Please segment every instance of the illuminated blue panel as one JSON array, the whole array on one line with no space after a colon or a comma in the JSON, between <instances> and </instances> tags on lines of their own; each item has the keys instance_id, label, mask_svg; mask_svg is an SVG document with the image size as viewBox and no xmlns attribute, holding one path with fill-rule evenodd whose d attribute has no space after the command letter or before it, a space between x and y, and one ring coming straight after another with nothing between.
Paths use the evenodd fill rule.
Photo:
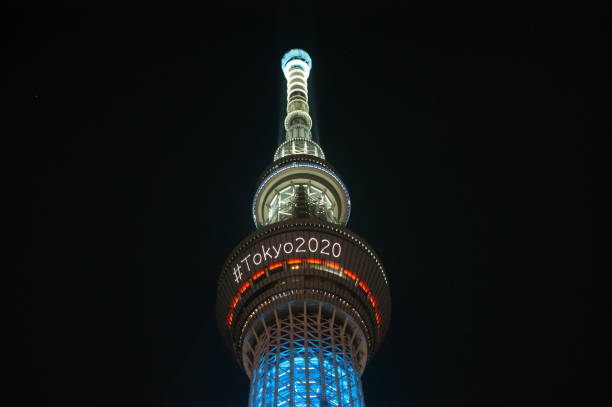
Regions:
<instances>
[{"instance_id":1,"label":"illuminated blue panel","mask_svg":"<svg viewBox=\"0 0 612 407\"><path fill-rule=\"evenodd\" d=\"M249 402L249 407L304 407L308 406L317 407L364 407L363 397L359 375L355 372L350 355L343 353L341 345L333 345L328 341L322 341L322 348L318 340L309 338L305 347L303 339L294 340L292 344L286 341L280 341L280 345L270 346L267 353L261 356L252 382L251 395Z\"/></svg>"},{"instance_id":2,"label":"illuminated blue panel","mask_svg":"<svg viewBox=\"0 0 612 407\"><path fill-rule=\"evenodd\" d=\"M281 69L285 70L284 69L286 65L290 60L295 59L299 59L303 61L308 65L309 69L312 69L312 62L311 58L307 52L301 49L292 49L285 53L281 60Z\"/></svg>"}]
</instances>

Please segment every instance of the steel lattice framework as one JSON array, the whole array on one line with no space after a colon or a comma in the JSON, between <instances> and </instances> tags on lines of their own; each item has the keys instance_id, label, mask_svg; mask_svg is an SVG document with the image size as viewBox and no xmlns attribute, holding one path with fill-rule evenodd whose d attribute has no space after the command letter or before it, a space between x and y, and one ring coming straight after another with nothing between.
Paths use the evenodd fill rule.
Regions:
<instances>
[{"instance_id":1,"label":"steel lattice framework","mask_svg":"<svg viewBox=\"0 0 612 407\"><path fill-rule=\"evenodd\" d=\"M220 332L237 361L251 380L248 407L365 407L360 376L379 347L389 326L391 307L388 279L381 261L365 240L345 227L351 214L351 202L348 190L338 173L326 160L322 148L311 138L312 119L309 114L307 81L313 64L310 57L304 50L292 49L283 56L281 66L287 81L287 115L284 121L286 139L277 149L273 161L263 172L259 178L251 207L252 216L257 230L242 240L231 252L222 268L217 290L216 315Z\"/></svg>"},{"instance_id":2,"label":"steel lattice framework","mask_svg":"<svg viewBox=\"0 0 612 407\"><path fill-rule=\"evenodd\" d=\"M296 406L295 407L309 406L364 407L364 402L359 373L359 358L353 357L363 352L363 341L358 338L359 331L351 329L348 318L338 316L337 311L327 311L321 303L308 305L305 301L300 304L288 304L285 317L279 317L279 312L274 312L274 318L269 324L263 323L264 329L255 342L254 360L258 361L252 374L251 391L248 407Z\"/></svg>"}]
</instances>

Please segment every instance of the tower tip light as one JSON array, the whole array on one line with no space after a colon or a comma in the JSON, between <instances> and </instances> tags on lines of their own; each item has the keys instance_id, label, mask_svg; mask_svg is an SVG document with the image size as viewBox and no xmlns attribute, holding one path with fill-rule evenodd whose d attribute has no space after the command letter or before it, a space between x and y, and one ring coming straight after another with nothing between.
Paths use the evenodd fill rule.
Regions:
<instances>
[{"instance_id":1,"label":"tower tip light","mask_svg":"<svg viewBox=\"0 0 612 407\"><path fill-rule=\"evenodd\" d=\"M292 49L285 53L281 60L281 67L287 79L289 76L289 71L294 68L297 67L305 71L307 78L312 67L312 60L309 54L305 51L301 49Z\"/></svg>"}]
</instances>

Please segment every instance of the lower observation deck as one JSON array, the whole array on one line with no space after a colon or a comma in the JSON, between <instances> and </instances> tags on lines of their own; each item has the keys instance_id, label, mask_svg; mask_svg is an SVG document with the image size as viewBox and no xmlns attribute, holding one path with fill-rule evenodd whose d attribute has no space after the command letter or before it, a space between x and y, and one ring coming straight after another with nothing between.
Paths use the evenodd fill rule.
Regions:
<instances>
[{"instance_id":1,"label":"lower observation deck","mask_svg":"<svg viewBox=\"0 0 612 407\"><path fill-rule=\"evenodd\" d=\"M217 302L217 319L220 330L228 346L232 348L238 361L250 375L254 371L253 358L246 351L245 342L255 349L258 335L265 330L265 326L287 317L292 306L304 310L318 304L324 318L336 318L346 321L349 330L363 336L363 361L358 362L360 372L375 352L388 328L391 310L389 287L381 262L368 244L356 234L345 228L328 222L310 219L292 219L261 228L246 238L233 250L223 267L218 287Z\"/></svg>"}]
</instances>

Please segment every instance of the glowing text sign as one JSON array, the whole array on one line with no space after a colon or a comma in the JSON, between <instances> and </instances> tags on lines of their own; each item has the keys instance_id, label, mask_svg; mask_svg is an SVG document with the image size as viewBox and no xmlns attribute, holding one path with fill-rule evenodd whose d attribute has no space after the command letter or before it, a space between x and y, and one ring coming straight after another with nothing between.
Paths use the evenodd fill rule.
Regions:
<instances>
[{"instance_id":1,"label":"glowing text sign","mask_svg":"<svg viewBox=\"0 0 612 407\"><path fill-rule=\"evenodd\" d=\"M306 239L302 237L297 237L292 241L288 241L272 245L267 247L263 244L259 245L261 250L254 253L250 253L243 257L233 268L233 274L235 282L238 283L242 280L243 275L242 271L250 272L259 268L262 264L276 259L282 255L289 255L293 254L298 255L302 253L315 254L315 253L336 258L340 257L342 250L342 246L340 243L331 241L327 239L321 239L314 237Z\"/></svg>"}]
</instances>

